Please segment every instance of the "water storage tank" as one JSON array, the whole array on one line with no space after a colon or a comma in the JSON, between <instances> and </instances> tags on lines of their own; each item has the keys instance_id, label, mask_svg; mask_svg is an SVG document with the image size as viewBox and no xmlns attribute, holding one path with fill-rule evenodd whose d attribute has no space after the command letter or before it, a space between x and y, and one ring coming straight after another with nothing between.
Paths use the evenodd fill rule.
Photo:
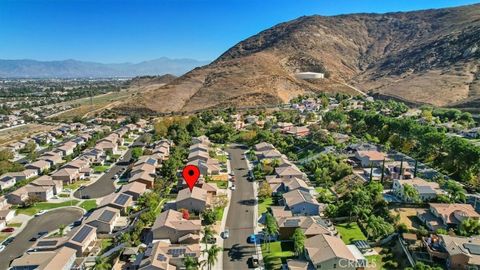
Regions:
<instances>
[{"instance_id":1,"label":"water storage tank","mask_svg":"<svg viewBox=\"0 0 480 270\"><path fill-rule=\"evenodd\" d=\"M297 72L295 76L300 79L323 79L324 77L324 73L308 72L299 72L298 74Z\"/></svg>"}]
</instances>

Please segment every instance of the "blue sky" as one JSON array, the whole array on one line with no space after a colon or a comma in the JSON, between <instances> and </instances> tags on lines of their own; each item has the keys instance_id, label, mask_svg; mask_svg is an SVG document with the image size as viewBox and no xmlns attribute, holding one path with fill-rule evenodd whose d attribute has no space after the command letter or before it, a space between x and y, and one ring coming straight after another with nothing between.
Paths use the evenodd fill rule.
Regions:
<instances>
[{"instance_id":1,"label":"blue sky","mask_svg":"<svg viewBox=\"0 0 480 270\"><path fill-rule=\"evenodd\" d=\"M135 62L153 59L164 56L172 58L190 58L202 60L213 60L234 44L273 25L305 15L331 15L362 12L377 12L404 11L472 4L479 1L453 0L448 1L442 0L338 0L334 1L312 0L162 0L153 1L141 0L130 1L96 0L32 0L28 1L16 0L0 0L0 59L26 59L49 60L74 59L109 63L116 62Z\"/></svg>"}]
</instances>

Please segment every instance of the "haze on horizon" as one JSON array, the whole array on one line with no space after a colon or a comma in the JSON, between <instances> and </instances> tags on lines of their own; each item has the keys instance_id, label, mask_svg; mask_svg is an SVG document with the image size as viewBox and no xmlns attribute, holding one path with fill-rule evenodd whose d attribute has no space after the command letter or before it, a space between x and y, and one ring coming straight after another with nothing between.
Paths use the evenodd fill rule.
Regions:
<instances>
[{"instance_id":1,"label":"haze on horizon","mask_svg":"<svg viewBox=\"0 0 480 270\"><path fill-rule=\"evenodd\" d=\"M240 41L276 24L306 15L332 15L363 12L378 13L448 7L471 4L478 1L460 0L420 1L410 0L397 3L370 0L366 1L345 0L336 2L334 6L328 1L299 0L295 1L282 0L250 1L189 0L141 1L112 1L74 0L70 1L54 0L50 1L32 0L9 1L0 1L0 34L6 42L0 42L0 59L30 59L46 61L71 59L107 63L141 62L164 57L175 58L189 58L199 60L213 60L226 50Z\"/></svg>"}]
</instances>

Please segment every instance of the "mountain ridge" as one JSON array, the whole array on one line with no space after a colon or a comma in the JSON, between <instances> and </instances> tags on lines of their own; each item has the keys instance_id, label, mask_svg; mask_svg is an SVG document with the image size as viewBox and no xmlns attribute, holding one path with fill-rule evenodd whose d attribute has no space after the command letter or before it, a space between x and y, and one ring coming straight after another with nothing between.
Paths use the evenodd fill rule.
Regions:
<instances>
[{"instance_id":1,"label":"mountain ridge","mask_svg":"<svg viewBox=\"0 0 480 270\"><path fill-rule=\"evenodd\" d=\"M300 94L320 92L358 94L355 89L387 97L393 97L413 103L460 107L478 103L480 97L480 4L465 6L407 12L393 12L382 14L363 13L332 16L303 16L296 19L278 24L237 43L209 64L193 70L161 87L154 87L140 96L121 105L123 109L142 109L159 113L196 111L207 108L232 106L243 107L258 105L283 103ZM302 80L295 77L296 73L305 71L324 72L326 78L322 80Z\"/></svg>"}]
</instances>

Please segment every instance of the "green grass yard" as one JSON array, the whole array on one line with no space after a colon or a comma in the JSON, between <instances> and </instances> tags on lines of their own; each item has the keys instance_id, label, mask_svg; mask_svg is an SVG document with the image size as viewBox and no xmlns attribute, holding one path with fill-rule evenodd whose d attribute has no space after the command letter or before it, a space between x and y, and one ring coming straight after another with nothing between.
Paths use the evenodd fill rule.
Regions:
<instances>
[{"instance_id":1,"label":"green grass yard","mask_svg":"<svg viewBox=\"0 0 480 270\"><path fill-rule=\"evenodd\" d=\"M69 189L73 191L77 189L81 186L85 184L90 182L90 180L80 180L78 181L77 181L71 184L64 185L63 188L64 189Z\"/></svg>"},{"instance_id":2,"label":"green grass yard","mask_svg":"<svg viewBox=\"0 0 480 270\"><path fill-rule=\"evenodd\" d=\"M107 169L108 171L109 166L102 165L104 166L96 166L93 168L95 173L104 173Z\"/></svg>"},{"instance_id":3,"label":"green grass yard","mask_svg":"<svg viewBox=\"0 0 480 270\"><path fill-rule=\"evenodd\" d=\"M221 189L227 189L228 185L228 181L212 181L212 183L216 183L217 187Z\"/></svg>"},{"instance_id":4,"label":"green grass yard","mask_svg":"<svg viewBox=\"0 0 480 270\"><path fill-rule=\"evenodd\" d=\"M272 242L268 244L265 243L261 245L262 253L266 269L281 269L281 264L288 259L294 257L293 246L293 242Z\"/></svg>"},{"instance_id":5,"label":"green grass yard","mask_svg":"<svg viewBox=\"0 0 480 270\"><path fill-rule=\"evenodd\" d=\"M350 244L352 241L357 240L367 240L367 239L361 230L356 222L352 222L348 223L343 223L336 225L336 230L340 233L341 237L345 244Z\"/></svg>"},{"instance_id":6,"label":"green grass yard","mask_svg":"<svg viewBox=\"0 0 480 270\"><path fill-rule=\"evenodd\" d=\"M40 202L32 206L24 208L17 208L16 212L17 216L19 214L31 215L30 216L34 215L40 211L43 210L48 210L57 208L61 207L77 205L76 204L80 201L76 200L70 200L60 203L56 203Z\"/></svg>"},{"instance_id":7,"label":"green grass yard","mask_svg":"<svg viewBox=\"0 0 480 270\"><path fill-rule=\"evenodd\" d=\"M96 200L86 200L88 201L83 201L80 205L80 207L84 208L86 211L90 211L90 210L95 208L97 207Z\"/></svg>"},{"instance_id":8,"label":"green grass yard","mask_svg":"<svg viewBox=\"0 0 480 270\"><path fill-rule=\"evenodd\" d=\"M272 206L273 205L273 201L272 198L266 198L268 199L260 200L259 199L258 210L258 214L260 215L266 212L267 212L268 207Z\"/></svg>"}]
</instances>

